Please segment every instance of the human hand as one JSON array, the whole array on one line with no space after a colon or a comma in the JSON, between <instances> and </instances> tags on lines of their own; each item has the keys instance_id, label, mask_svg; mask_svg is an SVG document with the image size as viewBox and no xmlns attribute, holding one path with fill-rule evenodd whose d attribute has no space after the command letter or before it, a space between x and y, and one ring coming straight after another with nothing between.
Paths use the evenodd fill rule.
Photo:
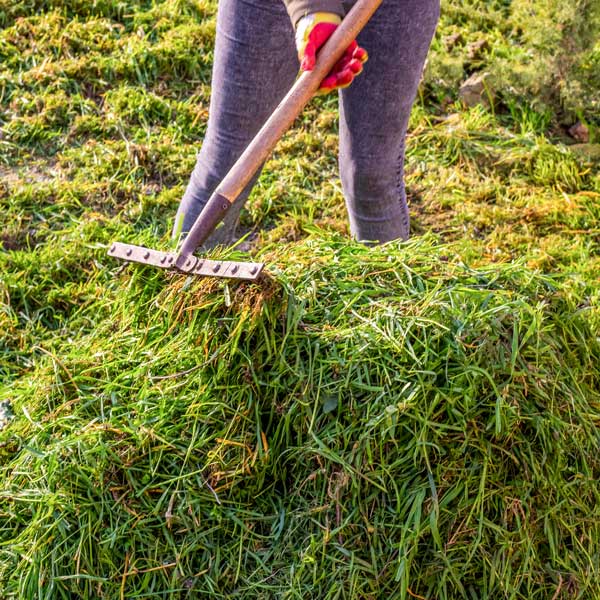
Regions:
<instances>
[{"instance_id":1,"label":"human hand","mask_svg":"<svg viewBox=\"0 0 600 600\"><path fill-rule=\"evenodd\" d=\"M301 18L298 22L296 29L296 43L302 71L311 71L315 66L317 52L326 42L341 22L341 18L337 14L324 12L317 12ZM325 94L336 89L348 87L356 75L360 74L368 57L367 51L359 46L354 40L344 53L342 57L334 66L327 77L323 80L317 93Z\"/></svg>"}]
</instances>

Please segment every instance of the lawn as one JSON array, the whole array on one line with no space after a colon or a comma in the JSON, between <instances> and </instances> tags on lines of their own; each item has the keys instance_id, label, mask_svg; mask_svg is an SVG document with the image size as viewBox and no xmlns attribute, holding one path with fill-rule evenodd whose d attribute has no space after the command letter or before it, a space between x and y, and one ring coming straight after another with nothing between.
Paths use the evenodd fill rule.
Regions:
<instances>
[{"instance_id":1,"label":"lawn","mask_svg":"<svg viewBox=\"0 0 600 600\"><path fill-rule=\"evenodd\" d=\"M112 239L168 248L171 223L205 132L217 6L214 0L0 0L0 597L10 599L238 598L599 600L600 594L600 15L595 0L447 0L411 120L406 170L413 234L410 240L372 248L350 241L337 169L337 98L324 96L312 102L269 160L241 218L253 240L250 249L218 248L214 256L266 261L266 275L256 283L190 278L117 262L105 255ZM460 87L472 75L485 82L479 101L465 103Z\"/></svg>"}]
</instances>

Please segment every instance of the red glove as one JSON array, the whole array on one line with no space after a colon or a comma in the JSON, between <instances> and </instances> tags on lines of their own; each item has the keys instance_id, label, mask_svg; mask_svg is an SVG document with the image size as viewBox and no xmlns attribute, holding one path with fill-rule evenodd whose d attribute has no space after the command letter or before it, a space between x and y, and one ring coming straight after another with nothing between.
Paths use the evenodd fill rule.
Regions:
<instances>
[{"instance_id":1,"label":"red glove","mask_svg":"<svg viewBox=\"0 0 600 600\"><path fill-rule=\"evenodd\" d=\"M296 30L296 43L302 71L309 71L314 68L317 52L326 42L341 22L341 18L333 13L319 12L305 16L299 20ZM321 83L318 93L324 94L339 88L344 88L349 86L356 75L362 72L364 63L369 59L366 50L358 46L357 42L353 41L342 57L334 66L329 74Z\"/></svg>"}]
</instances>

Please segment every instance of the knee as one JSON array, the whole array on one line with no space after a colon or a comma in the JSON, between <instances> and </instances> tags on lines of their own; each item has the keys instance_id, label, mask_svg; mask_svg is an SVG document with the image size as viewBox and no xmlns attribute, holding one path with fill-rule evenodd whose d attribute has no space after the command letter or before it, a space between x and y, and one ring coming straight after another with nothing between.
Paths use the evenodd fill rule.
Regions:
<instances>
[{"instance_id":1,"label":"knee","mask_svg":"<svg viewBox=\"0 0 600 600\"><path fill-rule=\"evenodd\" d=\"M352 198L360 198L365 200L381 198L383 196L394 195L402 190L403 176L403 168L400 161L380 160L370 158L349 161L340 163L340 175L345 193Z\"/></svg>"}]
</instances>

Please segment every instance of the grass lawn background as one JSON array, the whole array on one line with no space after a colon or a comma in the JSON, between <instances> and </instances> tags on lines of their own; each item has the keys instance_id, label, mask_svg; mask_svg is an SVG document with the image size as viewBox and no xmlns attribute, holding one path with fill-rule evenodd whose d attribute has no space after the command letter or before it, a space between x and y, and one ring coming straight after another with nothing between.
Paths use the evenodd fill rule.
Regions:
<instances>
[{"instance_id":1,"label":"grass lawn background","mask_svg":"<svg viewBox=\"0 0 600 600\"><path fill-rule=\"evenodd\" d=\"M527 599L600 598L600 434L600 257L600 10L596 2L447 0L411 122L406 165L413 233L412 241L368 249L349 240L337 166L337 99L316 99L278 146L248 203L242 224L258 234L252 255L268 263L269 276L258 284L193 279L117 263L105 255L112 239L167 247L172 219L205 132L217 2L183 0L159 2L0 0L0 596L8 598L328 598ZM468 108L459 101L459 86L473 74L485 74L485 103ZM247 257L242 251L220 250L215 255Z\"/></svg>"}]
</instances>

